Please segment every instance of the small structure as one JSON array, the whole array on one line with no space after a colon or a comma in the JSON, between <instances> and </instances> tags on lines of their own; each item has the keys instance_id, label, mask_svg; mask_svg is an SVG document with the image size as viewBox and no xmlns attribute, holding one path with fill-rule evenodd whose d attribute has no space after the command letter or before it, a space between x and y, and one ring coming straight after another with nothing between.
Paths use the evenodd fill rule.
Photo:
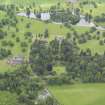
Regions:
<instances>
[{"instance_id":1,"label":"small structure","mask_svg":"<svg viewBox=\"0 0 105 105\"><path fill-rule=\"evenodd\" d=\"M105 27L99 26L95 28L98 30L105 31Z\"/></svg>"},{"instance_id":2,"label":"small structure","mask_svg":"<svg viewBox=\"0 0 105 105\"><path fill-rule=\"evenodd\" d=\"M50 20L50 13L41 13L41 20L44 21Z\"/></svg>"},{"instance_id":3,"label":"small structure","mask_svg":"<svg viewBox=\"0 0 105 105\"><path fill-rule=\"evenodd\" d=\"M95 24L93 22L89 22L85 20L85 16L81 15L80 14L80 18L81 18L79 22L78 21L77 26L83 26L86 27L84 26L89 27L95 27Z\"/></svg>"},{"instance_id":4,"label":"small structure","mask_svg":"<svg viewBox=\"0 0 105 105\"><path fill-rule=\"evenodd\" d=\"M35 19L36 19L36 15L35 14L31 12L29 17Z\"/></svg>"},{"instance_id":5,"label":"small structure","mask_svg":"<svg viewBox=\"0 0 105 105\"><path fill-rule=\"evenodd\" d=\"M28 17L25 12L20 12L22 13L18 13L17 16ZM35 19L36 19L36 15L35 14L31 12L29 16L30 18Z\"/></svg>"},{"instance_id":6,"label":"small structure","mask_svg":"<svg viewBox=\"0 0 105 105\"><path fill-rule=\"evenodd\" d=\"M24 62L24 57L20 56L18 56L8 59L8 64L15 65L23 64Z\"/></svg>"},{"instance_id":7,"label":"small structure","mask_svg":"<svg viewBox=\"0 0 105 105\"><path fill-rule=\"evenodd\" d=\"M26 13L22 12L21 13L17 13L17 16L20 16L27 17Z\"/></svg>"},{"instance_id":8,"label":"small structure","mask_svg":"<svg viewBox=\"0 0 105 105\"><path fill-rule=\"evenodd\" d=\"M50 13L40 13L40 17L42 21L45 21L50 20ZM29 16L29 18L33 19L37 19L37 18L36 14L35 14L31 12ZM28 17L25 12L20 12L22 13L18 13L17 16Z\"/></svg>"}]
</instances>

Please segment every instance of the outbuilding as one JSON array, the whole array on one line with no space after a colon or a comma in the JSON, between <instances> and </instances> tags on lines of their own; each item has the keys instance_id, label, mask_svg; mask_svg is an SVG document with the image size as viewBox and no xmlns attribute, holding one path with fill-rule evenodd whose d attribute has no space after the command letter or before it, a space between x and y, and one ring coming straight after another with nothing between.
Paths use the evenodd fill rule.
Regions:
<instances>
[{"instance_id":1,"label":"outbuilding","mask_svg":"<svg viewBox=\"0 0 105 105\"><path fill-rule=\"evenodd\" d=\"M50 20L50 13L41 13L41 20L45 21Z\"/></svg>"}]
</instances>

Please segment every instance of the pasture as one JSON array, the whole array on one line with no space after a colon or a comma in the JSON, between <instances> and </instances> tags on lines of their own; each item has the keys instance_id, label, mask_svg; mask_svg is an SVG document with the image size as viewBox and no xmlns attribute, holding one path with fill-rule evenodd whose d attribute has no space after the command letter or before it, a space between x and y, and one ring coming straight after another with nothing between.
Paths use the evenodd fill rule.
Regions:
<instances>
[{"instance_id":1,"label":"pasture","mask_svg":"<svg viewBox=\"0 0 105 105\"><path fill-rule=\"evenodd\" d=\"M3 4L14 4L18 6L27 6L32 5L34 6L37 5L35 6L39 5L37 6L41 5L39 6L43 5L47 5L45 6L56 4L59 2L64 2L64 0L0 0L0 3Z\"/></svg>"},{"instance_id":2,"label":"pasture","mask_svg":"<svg viewBox=\"0 0 105 105\"><path fill-rule=\"evenodd\" d=\"M17 103L17 99L15 98L17 98L16 94L13 94L9 92L5 91L4 92L0 91L0 105L16 105Z\"/></svg>"},{"instance_id":3,"label":"pasture","mask_svg":"<svg viewBox=\"0 0 105 105\"><path fill-rule=\"evenodd\" d=\"M69 85L57 86L49 87L49 88L56 99L61 103L63 103L60 105L105 105L105 101L104 96L105 98L105 92L104 87L105 89L105 84L77 84L75 85Z\"/></svg>"},{"instance_id":4,"label":"pasture","mask_svg":"<svg viewBox=\"0 0 105 105\"><path fill-rule=\"evenodd\" d=\"M105 46L103 45L99 45L99 41L92 39L94 40L91 40L83 44L80 44L79 47L84 50L88 49L89 48L92 52L92 54L95 54L97 51L99 54L103 54L105 50Z\"/></svg>"}]
</instances>

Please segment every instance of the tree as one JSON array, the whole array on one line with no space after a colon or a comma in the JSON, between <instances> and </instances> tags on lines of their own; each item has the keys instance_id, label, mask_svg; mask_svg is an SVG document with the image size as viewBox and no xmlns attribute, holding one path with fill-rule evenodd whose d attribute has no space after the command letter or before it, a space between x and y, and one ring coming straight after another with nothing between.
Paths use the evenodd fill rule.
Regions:
<instances>
[{"instance_id":1,"label":"tree","mask_svg":"<svg viewBox=\"0 0 105 105\"><path fill-rule=\"evenodd\" d=\"M3 59L7 57L12 54L11 51L3 48L1 48L0 51L0 59Z\"/></svg>"},{"instance_id":2,"label":"tree","mask_svg":"<svg viewBox=\"0 0 105 105\"><path fill-rule=\"evenodd\" d=\"M47 73L47 66L50 62L51 65L52 59L50 49L51 48L47 47L47 45L45 41L37 40L36 39L31 48L30 57L31 64L32 70L38 74L39 75L43 75L46 71Z\"/></svg>"},{"instance_id":3,"label":"tree","mask_svg":"<svg viewBox=\"0 0 105 105\"><path fill-rule=\"evenodd\" d=\"M85 18L85 19L87 22L91 22L92 16L93 15L86 13Z\"/></svg>"},{"instance_id":4,"label":"tree","mask_svg":"<svg viewBox=\"0 0 105 105\"><path fill-rule=\"evenodd\" d=\"M6 33L1 30L0 31L0 39L3 39L5 37Z\"/></svg>"},{"instance_id":5,"label":"tree","mask_svg":"<svg viewBox=\"0 0 105 105\"><path fill-rule=\"evenodd\" d=\"M44 33L44 37L47 38L49 37L49 33L47 28Z\"/></svg>"},{"instance_id":6,"label":"tree","mask_svg":"<svg viewBox=\"0 0 105 105\"><path fill-rule=\"evenodd\" d=\"M26 8L26 14L29 19L30 15L31 12L29 8Z\"/></svg>"}]
</instances>

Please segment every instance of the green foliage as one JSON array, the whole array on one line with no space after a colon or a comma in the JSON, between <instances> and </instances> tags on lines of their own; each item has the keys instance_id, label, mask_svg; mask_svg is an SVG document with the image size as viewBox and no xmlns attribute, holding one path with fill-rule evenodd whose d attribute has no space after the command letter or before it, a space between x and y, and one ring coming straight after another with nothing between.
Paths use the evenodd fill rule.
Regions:
<instances>
[{"instance_id":1,"label":"green foliage","mask_svg":"<svg viewBox=\"0 0 105 105\"><path fill-rule=\"evenodd\" d=\"M1 48L0 51L0 59L2 59L7 58L10 54L11 56L11 51L6 49Z\"/></svg>"},{"instance_id":2,"label":"green foliage","mask_svg":"<svg viewBox=\"0 0 105 105\"><path fill-rule=\"evenodd\" d=\"M12 94L17 94L18 97L16 101L17 101L17 103L16 105L18 104L18 103L28 105L26 104L33 103L34 101L34 99L35 101L38 96L40 90L41 92L44 88L44 83L37 77L33 76L29 70L27 70L27 66L21 66L23 67L19 68L19 70L9 73L0 74L0 91L4 91L14 93Z\"/></svg>"},{"instance_id":3,"label":"green foliage","mask_svg":"<svg viewBox=\"0 0 105 105\"><path fill-rule=\"evenodd\" d=\"M6 34L6 33L1 30L0 31L0 39L3 39Z\"/></svg>"},{"instance_id":4,"label":"green foliage","mask_svg":"<svg viewBox=\"0 0 105 105\"><path fill-rule=\"evenodd\" d=\"M60 10L62 11L57 10L57 8L56 7L52 7L50 11L51 11L51 20L55 22L62 23L68 23L69 21L70 24L74 24L78 23L80 19L79 14L77 14L73 15L71 11L67 9L66 11L64 10Z\"/></svg>"}]
</instances>

